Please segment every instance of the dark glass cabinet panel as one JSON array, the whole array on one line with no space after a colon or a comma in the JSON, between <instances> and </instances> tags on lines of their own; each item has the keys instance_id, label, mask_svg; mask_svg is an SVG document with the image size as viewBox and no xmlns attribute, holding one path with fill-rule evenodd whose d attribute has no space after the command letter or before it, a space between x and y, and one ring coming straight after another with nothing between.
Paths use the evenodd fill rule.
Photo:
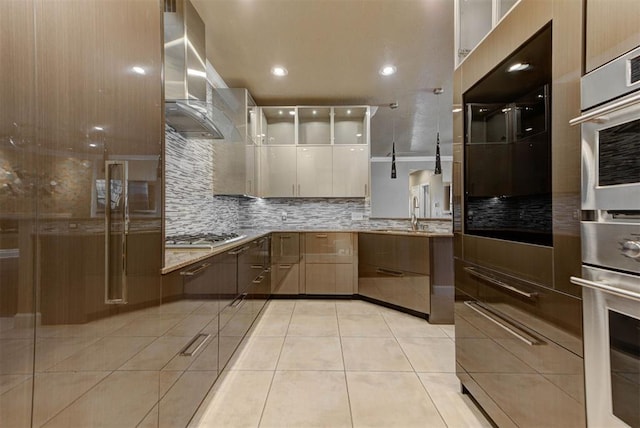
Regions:
<instances>
[{"instance_id":1,"label":"dark glass cabinet panel","mask_svg":"<svg viewBox=\"0 0 640 428\"><path fill-rule=\"evenodd\" d=\"M640 320L621 313L609 310L610 365L611 377L611 398L613 414L632 427L640 427L640 368Z\"/></svg>"},{"instance_id":2,"label":"dark glass cabinet panel","mask_svg":"<svg viewBox=\"0 0 640 428\"><path fill-rule=\"evenodd\" d=\"M465 149L465 224L467 233L516 241L545 245L552 245L551 143L550 138L550 96L548 84L505 104L467 104L467 127Z\"/></svg>"}]
</instances>

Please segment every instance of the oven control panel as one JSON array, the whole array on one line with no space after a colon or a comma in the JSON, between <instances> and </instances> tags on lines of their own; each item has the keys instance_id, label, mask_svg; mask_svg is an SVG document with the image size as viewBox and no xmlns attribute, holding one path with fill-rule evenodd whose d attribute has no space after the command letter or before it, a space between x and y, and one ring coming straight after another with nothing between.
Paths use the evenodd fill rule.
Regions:
<instances>
[{"instance_id":1,"label":"oven control panel","mask_svg":"<svg viewBox=\"0 0 640 428\"><path fill-rule=\"evenodd\" d=\"M581 221L582 253L583 262L590 265L610 268L640 274L640 223L620 223L596 221Z\"/></svg>"},{"instance_id":2,"label":"oven control panel","mask_svg":"<svg viewBox=\"0 0 640 428\"><path fill-rule=\"evenodd\" d=\"M621 243L621 253L627 257L636 258L640 257L640 241L626 240Z\"/></svg>"}]
</instances>

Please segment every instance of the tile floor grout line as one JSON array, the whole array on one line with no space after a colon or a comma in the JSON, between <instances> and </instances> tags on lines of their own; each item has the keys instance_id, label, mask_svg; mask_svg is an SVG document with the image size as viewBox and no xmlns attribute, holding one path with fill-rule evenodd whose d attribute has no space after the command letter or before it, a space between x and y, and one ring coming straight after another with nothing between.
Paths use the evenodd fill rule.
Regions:
<instances>
[{"instance_id":1,"label":"tile floor grout line","mask_svg":"<svg viewBox=\"0 0 640 428\"><path fill-rule=\"evenodd\" d=\"M90 388L44 422L45 424L52 420L83 397L91 392L96 387L107 379L116 372L141 371L150 371L148 370L119 370L136 356L149 346L150 346L162 337L180 322L189 315L185 315L181 320L176 322L173 326L166 329L162 335L158 336L114 336L110 334L121 329L115 329L91 343L94 344L106 338L120 338L149 337L154 337L156 338L130 357L114 370L84 370L79 372L111 372ZM153 409L169 391L170 387L161 398L159 392L158 395L158 399L154 405L147 411L142 419L136 423L136 426L140 424ZM77 354L80 351L76 351L71 355L50 367L51 368L67 360ZM185 369L172 385L173 386L184 375ZM53 371L47 371L47 373L62 373L69 372L68 370L59 372ZM158 377L158 392L160 391L160 380ZM160 376L161 369L152 371L157 371ZM87 347L82 348L83 350L92 345L88 345ZM34 386L35 384L35 377L34 379Z\"/></svg>"},{"instance_id":2,"label":"tile floor grout line","mask_svg":"<svg viewBox=\"0 0 640 428\"><path fill-rule=\"evenodd\" d=\"M295 301L289 317L289 322L288 322L284 337L274 370L273 371L267 392L258 421L256 428L258 428L261 426L264 414L271 391L273 384L278 368L279 363L286 340L288 336L288 332L295 309L296 305Z\"/></svg>"},{"instance_id":3,"label":"tile floor grout line","mask_svg":"<svg viewBox=\"0 0 640 428\"><path fill-rule=\"evenodd\" d=\"M442 422L447 428L448 426L445 420L433 399L429 393L426 387L422 381L417 371L406 352L398 340L398 338L393 330L392 331L393 336L409 363L413 370L414 375L425 392L427 397L436 411ZM440 328L445 335L446 337L446 332ZM386 320L384 321L387 322L386 318L382 317ZM391 328L390 324L389 326L390 330ZM425 320L425 322L429 322Z\"/></svg>"},{"instance_id":4,"label":"tile floor grout line","mask_svg":"<svg viewBox=\"0 0 640 428\"><path fill-rule=\"evenodd\" d=\"M438 406L434 400L425 384L422 381L420 377L419 373L414 371L414 373L420 384L424 390L427 396L433 405L434 408L438 414L444 425L447 427L449 426L447 422L441 412Z\"/></svg>"},{"instance_id":5,"label":"tile floor grout line","mask_svg":"<svg viewBox=\"0 0 640 428\"><path fill-rule=\"evenodd\" d=\"M349 408L351 426L355 427L353 416L353 412L349 390L347 375L347 369L345 360L344 355L344 351L342 339L342 334L340 328L339 316L338 311L337 304L336 306L336 319L338 331L338 336L340 343L341 356L343 364L343 372L345 384L347 395L347 400Z\"/></svg>"},{"instance_id":6,"label":"tile floor grout line","mask_svg":"<svg viewBox=\"0 0 640 428\"><path fill-rule=\"evenodd\" d=\"M56 413L42 423L40 426L44 426L58 416L67 409L77 402L83 397L88 394L99 385L107 379L117 371L113 370L113 371L108 370L104 370L109 373L97 382L82 394L77 397L68 404L61 409ZM34 384L35 382L35 376L34 378ZM61 373L66 373L64 372L58 372Z\"/></svg>"}]
</instances>

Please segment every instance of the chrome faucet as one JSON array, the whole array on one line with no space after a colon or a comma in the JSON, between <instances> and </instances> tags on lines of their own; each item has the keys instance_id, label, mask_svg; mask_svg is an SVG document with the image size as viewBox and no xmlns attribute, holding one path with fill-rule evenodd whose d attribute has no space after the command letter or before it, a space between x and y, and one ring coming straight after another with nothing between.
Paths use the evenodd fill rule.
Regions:
<instances>
[{"instance_id":1,"label":"chrome faucet","mask_svg":"<svg viewBox=\"0 0 640 428\"><path fill-rule=\"evenodd\" d=\"M414 232L418 230L418 220L416 215L415 214L415 209L418 208L418 199L415 195L412 200L411 219L411 228Z\"/></svg>"}]
</instances>

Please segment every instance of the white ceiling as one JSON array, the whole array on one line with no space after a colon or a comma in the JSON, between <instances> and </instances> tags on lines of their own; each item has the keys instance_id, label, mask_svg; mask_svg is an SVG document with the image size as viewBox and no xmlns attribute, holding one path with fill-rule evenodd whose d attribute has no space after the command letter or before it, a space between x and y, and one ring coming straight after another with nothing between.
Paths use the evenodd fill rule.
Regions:
<instances>
[{"instance_id":1,"label":"white ceiling","mask_svg":"<svg viewBox=\"0 0 640 428\"><path fill-rule=\"evenodd\" d=\"M207 58L230 87L247 87L259 105L369 104L381 106L372 119L372 156L384 156L390 152L394 125L396 149L402 155L434 156L437 112L440 111L441 151L443 155L451 155L452 128L451 115L452 93L451 89L454 59L454 17L453 0L191 0L206 24ZM383 77L377 72L384 63L393 63L399 69L394 76ZM286 66L289 75L280 78L270 75L270 68L276 64ZM444 88L444 95L434 95L433 88ZM392 110L387 106L397 100L399 108Z\"/></svg>"}]
</instances>

